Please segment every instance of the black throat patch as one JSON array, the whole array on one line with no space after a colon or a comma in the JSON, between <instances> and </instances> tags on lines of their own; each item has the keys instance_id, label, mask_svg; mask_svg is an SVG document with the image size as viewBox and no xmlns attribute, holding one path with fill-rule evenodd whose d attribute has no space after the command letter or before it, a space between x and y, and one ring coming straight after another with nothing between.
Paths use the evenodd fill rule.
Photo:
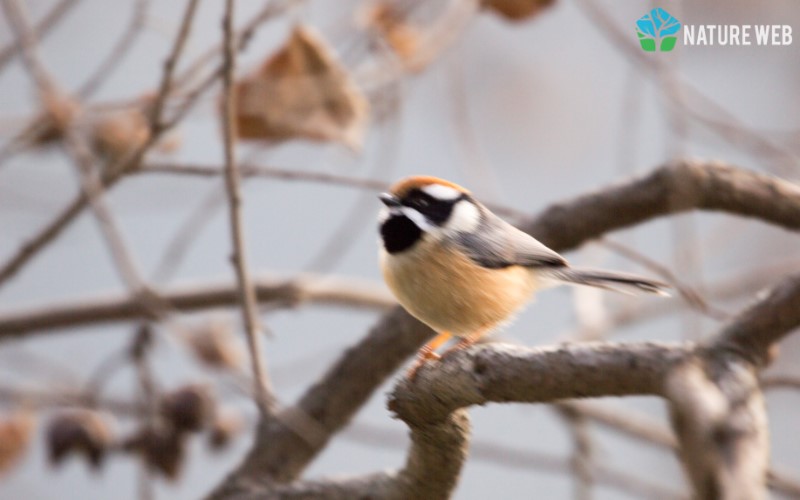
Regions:
<instances>
[{"instance_id":1,"label":"black throat patch","mask_svg":"<svg viewBox=\"0 0 800 500\"><path fill-rule=\"evenodd\" d=\"M393 254L401 252L413 246L422 236L422 230L407 217L400 214L395 214L386 220L380 227L380 232L385 249L388 253Z\"/></svg>"}]
</instances>

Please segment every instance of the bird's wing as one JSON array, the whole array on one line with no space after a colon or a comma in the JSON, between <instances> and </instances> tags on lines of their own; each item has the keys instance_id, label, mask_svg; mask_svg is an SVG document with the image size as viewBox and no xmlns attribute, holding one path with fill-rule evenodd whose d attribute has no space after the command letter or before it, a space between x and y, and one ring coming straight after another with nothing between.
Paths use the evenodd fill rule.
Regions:
<instances>
[{"instance_id":1,"label":"bird's wing","mask_svg":"<svg viewBox=\"0 0 800 500\"><path fill-rule=\"evenodd\" d=\"M479 230L473 233L463 233L458 240L459 245L470 258L481 266L489 268L501 268L517 265L527 267L558 267L567 265L565 259L528 234L519 230L482 207L483 216Z\"/></svg>"}]
</instances>

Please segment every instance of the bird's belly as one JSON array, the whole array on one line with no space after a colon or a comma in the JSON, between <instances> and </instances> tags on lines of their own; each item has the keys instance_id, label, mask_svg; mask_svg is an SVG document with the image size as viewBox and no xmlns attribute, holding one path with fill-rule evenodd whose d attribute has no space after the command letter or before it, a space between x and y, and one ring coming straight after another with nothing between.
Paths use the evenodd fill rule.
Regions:
<instances>
[{"instance_id":1,"label":"bird's belly","mask_svg":"<svg viewBox=\"0 0 800 500\"><path fill-rule=\"evenodd\" d=\"M484 332L510 320L529 299L536 286L536 278L531 270L517 266L500 269L487 269L476 265L463 256L450 253L445 259L423 258L412 255L384 259L383 271L386 282L399 301L411 314L438 332L447 331L454 335L461 336Z\"/></svg>"}]
</instances>

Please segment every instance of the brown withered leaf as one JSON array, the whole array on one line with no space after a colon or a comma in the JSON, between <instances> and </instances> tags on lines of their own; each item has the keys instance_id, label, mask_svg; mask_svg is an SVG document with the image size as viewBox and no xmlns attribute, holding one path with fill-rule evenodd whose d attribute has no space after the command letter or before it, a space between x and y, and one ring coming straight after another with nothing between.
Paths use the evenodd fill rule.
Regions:
<instances>
[{"instance_id":1,"label":"brown withered leaf","mask_svg":"<svg viewBox=\"0 0 800 500\"><path fill-rule=\"evenodd\" d=\"M39 115L36 121L36 126L33 139L33 143L40 146L48 145L63 139L66 129L71 126L80 109L80 107L76 100L69 96L55 92L51 92L42 95L42 111Z\"/></svg>"},{"instance_id":2,"label":"brown withered leaf","mask_svg":"<svg viewBox=\"0 0 800 500\"><path fill-rule=\"evenodd\" d=\"M242 432L244 428L244 421L241 415L230 410L228 411L218 412L209 430L208 439L208 443L210 448L215 451L220 451L226 448L234 437Z\"/></svg>"},{"instance_id":3,"label":"brown withered leaf","mask_svg":"<svg viewBox=\"0 0 800 500\"><path fill-rule=\"evenodd\" d=\"M26 451L30 442L33 433L34 425L34 420L32 416L27 413L20 412L0 419L0 477L7 472L19 461Z\"/></svg>"},{"instance_id":4,"label":"brown withered leaf","mask_svg":"<svg viewBox=\"0 0 800 500\"><path fill-rule=\"evenodd\" d=\"M127 157L140 148L149 140L151 132L147 118L142 109L137 107L124 109L98 117L92 126L90 131L91 143L96 153L105 159L108 164L113 164Z\"/></svg>"},{"instance_id":5,"label":"brown withered leaf","mask_svg":"<svg viewBox=\"0 0 800 500\"><path fill-rule=\"evenodd\" d=\"M95 469L100 467L112 442L112 432L107 418L99 413L88 410L67 410L58 413L52 417L48 425L46 440L51 464L58 465L70 454L83 455Z\"/></svg>"},{"instance_id":6,"label":"brown withered leaf","mask_svg":"<svg viewBox=\"0 0 800 500\"><path fill-rule=\"evenodd\" d=\"M179 433L199 431L209 425L214 417L215 403L210 391L206 386L193 384L184 386L162 396L160 403L160 412L166 421Z\"/></svg>"},{"instance_id":7,"label":"brown withered leaf","mask_svg":"<svg viewBox=\"0 0 800 500\"><path fill-rule=\"evenodd\" d=\"M258 71L238 82L234 87L236 104L235 117L238 138L277 142L293 139L307 139L319 141L339 141L354 149L360 149L363 142L368 113L368 103L345 69L336 58L331 48L307 26L296 26L286 44L267 60Z\"/></svg>"},{"instance_id":8,"label":"brown withered leaf","mask_svg":"<svg viewBox=\"0 0 800 500\"><path fill-rule=\"evenodd\" d=\"M124 442L124 450L138 454L147 466L152 470L161 474L167 479L174 480L178 478L186 455L186 442L185 435L169 427L160 426L142 428Z\"/></svg>"},{"instance_id":9,"label":"brown withered leaf","mask_svg":"<svg viewBox=\"0 0 800 500\"><path fill-rule=\"evenodd\" d=\"M401 11L396 3L389 1L384 1L368 5L362 15L365 26L378 34L395 54L406 69L411 72L418 72L424 69L427 62L420 58L421 42L422 35L419 29L410 23L406 14Z\"/></svg>"},{"instance_id":10,"label":"brown withered leaf","mask_svg":"<svg viewBox=\"0 0 800 500\"><path fill-rule=\"evenodd\" d=\"M186 341L196 358L203 363L213 368L230 369L238 367L243 359L243 352L229 323L219 320L205 321L202 325L191 329L186 336Z\"/></svg>"},{"instance_id":11,"label":"brown withered leaf","mask_svg":"<svg viewBox=\"0 0 800 500\"><path fill-rule=\"evenodd\" d=\"M538 15L544 10L554 4L556 0L481 0L482 7L495 13L508 20L519 21L530 19Z\"/></svg>"}]
</instances>

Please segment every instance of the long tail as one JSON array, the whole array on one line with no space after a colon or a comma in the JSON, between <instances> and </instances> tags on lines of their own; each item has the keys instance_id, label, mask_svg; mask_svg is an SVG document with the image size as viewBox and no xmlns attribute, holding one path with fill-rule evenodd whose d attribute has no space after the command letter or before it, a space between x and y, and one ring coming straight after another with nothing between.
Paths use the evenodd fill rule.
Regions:
<instances>
[{"instance_id":1,"label":"long tail","mask_svg":"<svg viewBox=\"0 0 800 500\"><path fill-rule=\"evenodd\" d=\"M567 267L560 267L547 270L552 277L563 282L591 286L628 294L643 293L651 293L660 295L669 296L667 291L670 287L665 283L630 274L598 270Z\"/></svg>"}]
</instances>

